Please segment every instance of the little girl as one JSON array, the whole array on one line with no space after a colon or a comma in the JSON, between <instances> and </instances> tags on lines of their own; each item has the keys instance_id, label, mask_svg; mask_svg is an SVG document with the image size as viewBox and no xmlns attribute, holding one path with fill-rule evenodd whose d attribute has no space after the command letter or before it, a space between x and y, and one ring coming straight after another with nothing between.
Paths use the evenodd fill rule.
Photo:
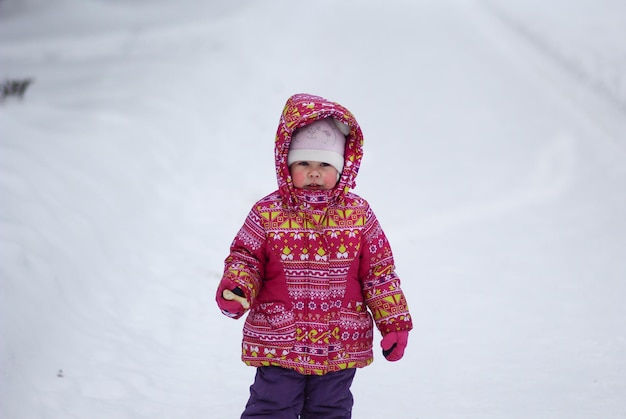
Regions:
<instances>
[{"instance_id":1,"label":"little girl","mask_svg":"<svg viewBox=\"0 0 626 419\"><path fill-rule=\"evenodd\" d=\"M237 319L249 309L243 329L242 361L258 368L247 405L241 417L296 418L350 418L353 402L350 389L356 370L373 362L374 323L383 336L381 346L386 360L397 361L403 356L412 322L395 268L391 248L381 227L367 201L352 192L362 156L363 133L353 115L343 106L320 97L306 94L296 94L288 99L280 119L275 142L275 159L278 189L255 203L231 245L216 297L217 304L225 315Z\"/></svg>"}]
</instances>

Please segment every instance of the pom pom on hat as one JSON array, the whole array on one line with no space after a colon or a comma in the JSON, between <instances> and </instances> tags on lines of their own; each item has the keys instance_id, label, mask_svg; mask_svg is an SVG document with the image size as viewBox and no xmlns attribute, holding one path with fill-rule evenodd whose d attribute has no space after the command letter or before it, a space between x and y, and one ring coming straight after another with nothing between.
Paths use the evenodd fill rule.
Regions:
<instances>
[{"instance_id":1,"label":"pom pom on hat","mask_svg":"<svg viewBox=\"0 0 626 419\"><path fill-rule=\"evenodd\" d=\"M348 125L339 121L332 117L318 120L295 131L292 137L287 162L289 166L296 161L318 161L328 163L335 167L339 173L343 172L345 144L346 140L345 135L350 132Z\"/></svg>"}]
</instances>

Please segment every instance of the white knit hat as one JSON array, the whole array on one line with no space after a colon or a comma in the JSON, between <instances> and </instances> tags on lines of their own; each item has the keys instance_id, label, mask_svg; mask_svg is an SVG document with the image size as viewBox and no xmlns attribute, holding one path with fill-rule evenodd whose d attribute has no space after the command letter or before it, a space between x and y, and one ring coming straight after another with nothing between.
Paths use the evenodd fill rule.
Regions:
<instances>
[{"instance_id":1,"label":"white knit hat","mask_svg":"<svg viewBox=\"0 0 626 419\"><path fill-rule=\"evenodd\" d=\"M295 131L292 137L287 162L289 166L296 161L318 161L328 163L335 167L340 174L344 166L344 156L346 137L350 127L332 117L318 120Z\"/></svg>"}]
</instances>

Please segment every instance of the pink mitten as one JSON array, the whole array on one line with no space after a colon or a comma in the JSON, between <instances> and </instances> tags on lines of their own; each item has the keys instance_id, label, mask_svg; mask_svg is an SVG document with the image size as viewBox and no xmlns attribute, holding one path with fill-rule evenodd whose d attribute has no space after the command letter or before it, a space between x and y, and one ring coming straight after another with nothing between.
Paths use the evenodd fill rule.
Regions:
<instances>
[{"instance_id":1,"label":"pink mitten","mask_svg":"<svg viewBox=\"0 0 626 419\"><path fill-rule=\"evenodd\" d=\"M230 291L236 295L241 297L245 297L243 292L233 281L223 280L218 287L216 297L216 301L218 306L224 315L236 319L240 318L245 312L245 310L240 301L225 299L223 294L226 290Z\"/></svg>"},{"instance_id":2,"label":"pink mitten","mask_svg":"<svg viewBox=\"0 0 626 419\"><path fill-rule=\"evenodd\" d=\"M406 347L408 342L408 331L399 331L395 332L391 332L384 336L381 342L381 346L383 350L383 354L388 361L396 361L400 360L403 356Z\"/></svg>"}]
</instances>

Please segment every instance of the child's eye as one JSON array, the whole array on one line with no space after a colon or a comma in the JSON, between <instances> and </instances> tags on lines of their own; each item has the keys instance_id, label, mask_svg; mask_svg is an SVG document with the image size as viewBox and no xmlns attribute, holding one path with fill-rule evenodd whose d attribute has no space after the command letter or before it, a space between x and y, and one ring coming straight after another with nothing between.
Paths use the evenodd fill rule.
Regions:
<instances>
[{"instance_id":1,"label":"child's eye","mask_svg":"<svg viewBox=\"0 0 626 419\"><path fill-rule=\"evenodd\" d=\"M323 163L322 161L321 166L326 167L331 166L331 164L324 162Z\"/></svg>"},{"instance_id":2,"label":"child's eye","mask_svg":"<svg viewBox=\"0 0 626 419\"><path fill-rule=\"evenodd\" d=\"M309 162L307 161L301 161L297 164L300 166L308 166L309 164Z\"/></svg>"}]
</instances>

